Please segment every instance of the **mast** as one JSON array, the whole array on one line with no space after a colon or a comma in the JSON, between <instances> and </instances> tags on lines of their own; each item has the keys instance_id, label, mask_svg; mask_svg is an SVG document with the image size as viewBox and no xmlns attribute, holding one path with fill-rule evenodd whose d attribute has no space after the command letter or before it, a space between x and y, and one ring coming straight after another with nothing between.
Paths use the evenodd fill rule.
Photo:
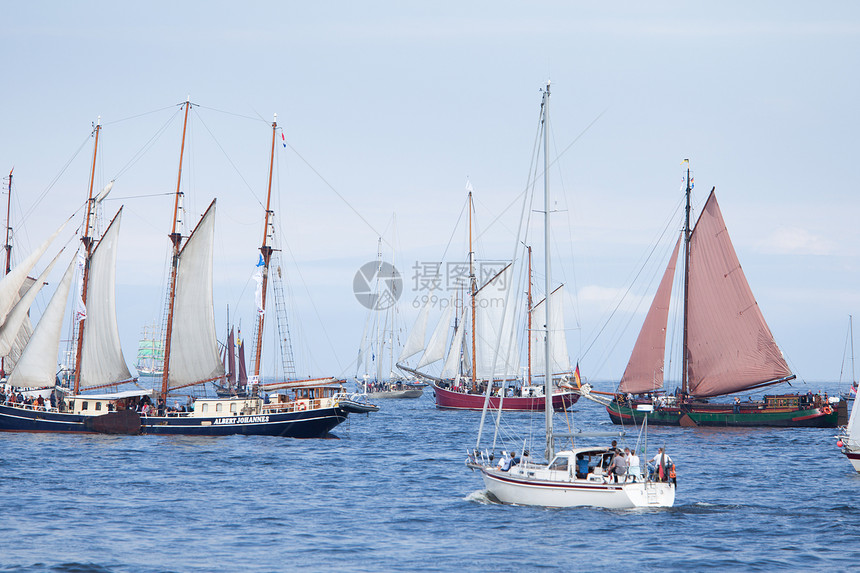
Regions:
<instances>
[{"instance_id":1,"label":"mast","mask_svg":"<svg viewBox=\"0 0 860 573\"><path fill-rule=\"evenodd\" d=\"M528 337L528 354L527 377L528 385L531 386L532 382L531 343L532 345L532 272L532 251L531 246L527 246L528 258L528 279L527 302L527 317L528 322L527 327Z\"/></svg>"},{"instance_id":2,"label":"mast","mask_svg":"<svg viewBox=\"0 0 860 573\"><path fill-rule=\"evenodd\" d=\"M277 124L277 115L275 114L272 124L272 138L270 162L264 229L262 243L260 250L263 259L264 265L262 269L262 292L261 311L259 311L256 347L254 375L259 381L260 368L261 366L262 342L266 303L268 273L271 254L273 249L268 245L267 241L269 225L271 192L273 173L273 165Z\"/></svg>"},{"instance_id":3,"label":"mast","mask_svg":"<svg viewBox=\"0 0 860 573\"><path fill-rule=\"evenodd\" d=\"M688 316L690 261L690 240L691 236L690 223L691 201L691 183L690 178L689 159L684 159L687 164L686 177L686 200L685 215L684 238L684 255L685 259L684 270L684 298L683 321L682 367L682 394L687 395L689 387L688 382Z\"/></svg>"},{"instance_id":4,"label":"mast","mask_svg":"<svg viewBox=\"0 0 860 573\"><path fill-rule=\"evenodd\" d=\"M472 390L475 391L477 358L476 355L476 308L475 299L477 292L477 283L474 270L474 252L472 248L472 191L469 191L468 199L469 205L469 254L471 305L471 316L472 320L471 325L472 359Z\"/></svg>"},{"instance_id":5,"label":"mast","mask_svg":"<svg viewBox=\"0 0 860 573\"><path fill-rule=\"evenodd\" d=\"M181 239L181 229L177 231L177 222L179 215L179 207L181 192L180 187L187 125L188 113L190 106L190 98L186 98L185 106L181 146L172 224L172 230L169 236L173 247L173 251L170 274L169 293L169 302L165 340L161 397L165 405L169 388L168 382L169 374L170 350L173 325L173 317L175 298L175 291Z\"/></svg>"},{"instance_id":6,"label":"mast","mask_svg":"<svg viewBox=\"0 0 860 573\"><path fill-rule=\"evenodd\" d=\"M548 148L548 129L549 119L548 114L550 90L550 82L548 81L544 92L542 105L543 109L544 185L544 195L545 285L545 313L546 317L545 332L546 339L545 344L545 385L544 392L546 436L546 458L549 462L554 457L552 386L551 341L550 331L551 299L550 229L549 171Z\"/></svg>"},{"instance_id":7,"label":"mast","mask_svg":"<svg viewBox=\"0 0 860 573\"><path fill-rule=\"evenodd\" d=\"M849 315L849 329L850 335L851 353L852 375L852 387L854 384L856 379L855 376L855 364L854 360L853 337L853 319L852 315Z\"/></svg>"},{"instance_id":8,"label":"mast","mask_svg":"<svg viewBox=\"0 0 860 573\"><path fill-rule=\"evenodd\" d=\"M5 274L8 274L11 270L11 254L12 246L10 241L12 229L10 223L11 200L12 190L13 173L14 167L10 171L8 181L7 211L6 216L6 239L5 243L6 259Z\"/></svg>"},{"instance_id":9,"label":"mast","mask_svg":"<svg viewBox=\"0 0 860 573\"><path fill-rule=\"evenodd\" d=\"M87 303L88 279L92 249L93 239L90 235L91 224L95 203L93 196L94 175L96 163L100 126L100 116L94 129L95 138L91 174L88 193L87 210L84 232L81 240L84 246L85 254L82 284L81 300L85 309ZM86 318L79 319L75 367L75 375L73 393L78 394L80 386L81 369L80 365L83 347L83 335Z\"/></svg>"}]
</instances>

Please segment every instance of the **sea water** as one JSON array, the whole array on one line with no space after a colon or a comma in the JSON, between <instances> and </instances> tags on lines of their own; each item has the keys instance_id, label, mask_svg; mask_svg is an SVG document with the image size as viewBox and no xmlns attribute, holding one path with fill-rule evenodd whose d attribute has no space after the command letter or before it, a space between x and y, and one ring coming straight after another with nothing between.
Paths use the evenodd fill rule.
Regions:
<instances>
[{"instance_id":1,"label":"sea water","mask_svg":"<svg viewBox=\"0 0 860 573\"><path fill-rule=\"evenodd\" d=\"M466 448L474 447L481 412L436 410L430 388L420 399L380 401L381 411L368 415L351 415L331 439L311 440L240 436L212 438L3 433L0 442L0 571L152 572L273 571L498 571L636 569L775 571L780 570L854 571L859 567L860 478L836 446L835 429L719 429L650 427L648 434L648 458L662 445L676 462L679 484L674 508L656 510L550 509L499 505L486 497L480 476L464 466ZM543 412L504 414L497 449L517 447L528 437L535 453L543 450ZM557 428L617 429L599 405L581 399L568 415L555 415ZM635 445L638 429L628 428L621 445ZM484 437L492 441L494 419L488 416Z\"/></svg>"}]
</instances>

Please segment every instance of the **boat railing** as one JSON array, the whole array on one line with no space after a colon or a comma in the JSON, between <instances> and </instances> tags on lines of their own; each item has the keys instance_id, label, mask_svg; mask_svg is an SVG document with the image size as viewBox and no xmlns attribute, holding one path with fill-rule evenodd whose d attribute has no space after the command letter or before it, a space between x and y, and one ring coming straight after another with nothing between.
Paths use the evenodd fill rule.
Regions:
<instances>
[{"instance_id":1,"label":"boat railing","mask_svg":"<svg viewBox=\"0 0 860 573\"><path fill-rule=\"evenodd\" d=\"M39 411L55 413L59 412L58 408L54 407L46 406L40 406L36 404L29 404L16 402L12 403L8 402L5 402L4 405L21 409L35 411Z\"/></svg>"}]
</instances>

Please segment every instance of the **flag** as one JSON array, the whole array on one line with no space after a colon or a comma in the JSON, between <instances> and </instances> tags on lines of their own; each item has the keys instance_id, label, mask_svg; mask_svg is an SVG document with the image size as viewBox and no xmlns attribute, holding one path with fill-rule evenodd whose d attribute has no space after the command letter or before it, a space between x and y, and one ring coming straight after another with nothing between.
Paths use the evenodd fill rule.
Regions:
<instances>
[{"instance_id":1,"label":"flag","mask_svg":"<svg viewBox=\"0 0 860 573\"><path fill-rule=\"evenodd\" d=\"M579 366L577 362L574 374L574 380L577 387L577 388L581 388L581 379Z\"/></svg>"},{"instance_id":2,"label":"flag","mask_svg":"<svg viewBox=\"0 0 860 573\"><path fill-rule=\"evenodd\" d=\"M471 183L468 177L467 178L465 189L470 192L474 191Z\"/></svg>"},{"instance_id":3,"label":"flag","mask_svg":"<svg viewBox=\"0 0 860 573\"><path fill-rule=\"evenodd\" d=\"M283 147L286 148L287 145L285 141L285 137L283 131L282 131L281 135Z\"/></svg>"},{"instance_id":4,"label":"flag","mask_svg":"<svg viewBox=\"0 0 860 573\"><path fill-rule=\"evenodd\" d=\"M260 254L259 257L259 259L256 265L256 267L260 267L264 266L265 263L262 254Z\"/></svg>"}]
</instances>

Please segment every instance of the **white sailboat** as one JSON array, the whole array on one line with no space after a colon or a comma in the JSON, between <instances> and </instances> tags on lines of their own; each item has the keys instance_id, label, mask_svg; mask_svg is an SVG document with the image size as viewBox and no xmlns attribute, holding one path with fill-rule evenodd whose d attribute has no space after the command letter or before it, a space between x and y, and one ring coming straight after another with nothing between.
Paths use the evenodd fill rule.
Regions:
<instances>
[{"instance_id":1,"label":"white sailboat","mask_svg":"<svg viewBox=\"0 0 860 573\"><path fill-rule=\"evenodd\" d=\"M479 429L477 445L467 458L465 465L480 472L489 495L502 503L552 507L588 506L608 508L668 507L674 504L675 484L669 481L655 481L646 476L625 476L623 480L612 481L606 473L612 453L608 447L577 447L555 452L555 438L574 438L607 434L563 433L555 432L553 428L553 408L547 400L545 407L546 463L533 462L524 452L518 463L509 467L493 465L493 456L479 451L483 426ZM552 293L549 222L550 216L550 203L548 176L548 127L550 87L548 83L542 97L542 117L544 168L544 194L545 288L547 293ZM543 328L543 343L546 393L551 393L553 354L552 346L559 340L558 333L553 332L553 320L549 318ZM548 296L544 302L544 316L553 317L554 296ZM486 400L481 425L488 409Z\"/></svg>"}]
</instances>

